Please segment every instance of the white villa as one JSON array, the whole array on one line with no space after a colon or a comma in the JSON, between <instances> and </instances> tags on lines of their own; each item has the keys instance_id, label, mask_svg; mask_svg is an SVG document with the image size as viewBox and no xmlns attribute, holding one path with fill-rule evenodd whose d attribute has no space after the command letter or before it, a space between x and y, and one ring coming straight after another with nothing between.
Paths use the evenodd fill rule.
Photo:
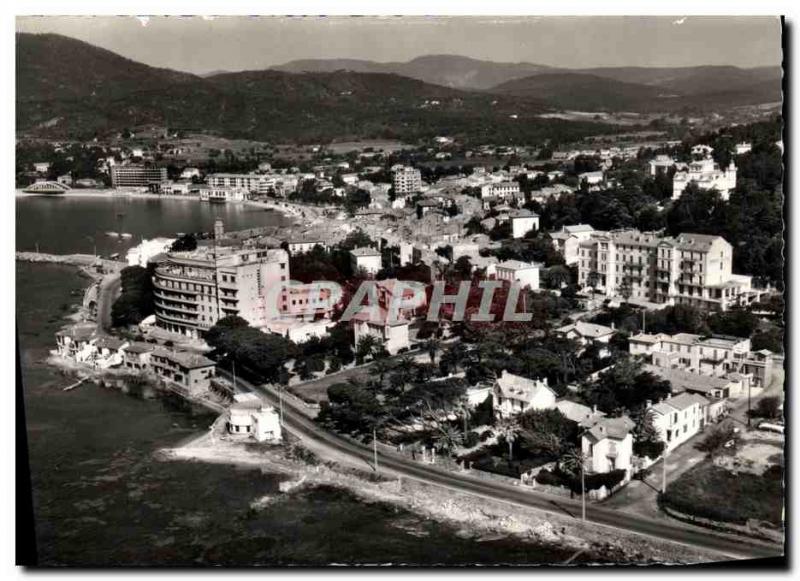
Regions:
<instances>
[{"instance_id":1,"label":"white villa","mask_svg":"<svg viewBox=\"0 0 800 581\"><path fill-rule=\"evenodd\" d=\"M732 190L736 188L737 168L732 160L724 171L711 157L706 157L700 160L691 162L688 166L676 172L673 178L673 190L672 199L678 199L690 182L694 183L703 190L715 189L719 191L723 200L727 200Z\"/></svg>"},{"instance_id":2,"label":"white villa","mask_svg":"<svg viewBox=\"0 0 800 581\"><path fill-rule=\"evenodd\" d=\"M529 263L516 260L509 260L495 264L495 276L496 280L515 281L519 282L522 287L527 287L534 291L540 289L539 280L539 272L541 265L537 263Z\"/></svg>"},{"instance_id":3,"label":"white villa","mask_svg":"<svg viewBox=\"0 0 800 581\"><path fill-rule=\"evenodd\" d=\"M556 393L547 384L547 379L541 380L533 380L503 371L495 383L493 393L493 401L495 413L498 417L507 417L531 410L541 410L554 408L556 401Z\"/></svg>"},{"instance_id":4,"label":"white villa","mask_svg":"<svg viewBox=\"0 0 800 581\"><path fill-rule=\"evenodd\" d=\"M351 262L354 273L362 270L369 274L375 274L382 269L382 260L380 251L367 247L361 247L350 250L351 258Z\"/></svg>"}]
</instances>

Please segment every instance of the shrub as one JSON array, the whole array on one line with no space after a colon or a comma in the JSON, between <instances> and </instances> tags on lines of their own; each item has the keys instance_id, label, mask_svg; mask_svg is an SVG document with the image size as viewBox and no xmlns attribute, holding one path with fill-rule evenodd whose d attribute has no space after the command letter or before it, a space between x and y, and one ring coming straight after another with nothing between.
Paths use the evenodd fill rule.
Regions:
<instances>
[{"instance_id":1,"label":"shrub","mask_svg":"<svg viewBox=\"0 0 800 581\"><path fill-rule=\"evenodd\" d=\"M478 433L474 431L468 432L464 441L464 446L470 448L475 446L481 441Z\"/></svg>"}]
</instances>

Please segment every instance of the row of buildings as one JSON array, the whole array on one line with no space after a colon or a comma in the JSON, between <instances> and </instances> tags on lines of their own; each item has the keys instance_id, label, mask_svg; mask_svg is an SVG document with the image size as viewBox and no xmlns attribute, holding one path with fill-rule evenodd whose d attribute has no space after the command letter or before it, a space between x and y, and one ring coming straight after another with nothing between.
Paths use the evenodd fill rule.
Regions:
<instances>
[{"instance_id":1,"label":"row of buildings","mask_svg":"<svg viewBox=\"0 0 800 581\"><path fill-rule=\"evenodd\" d=\"M95 324L77 324L61 330L56 334L56 349L54 354L77 363L83 364L95 369L108 369L117 368L131 372L148 374L191 395L199 395L208 391L215 376L215 363L207 358L195 352L168 349L149 343L123 340L112 336L98 335Z\"/></svg>"}]
</instances>

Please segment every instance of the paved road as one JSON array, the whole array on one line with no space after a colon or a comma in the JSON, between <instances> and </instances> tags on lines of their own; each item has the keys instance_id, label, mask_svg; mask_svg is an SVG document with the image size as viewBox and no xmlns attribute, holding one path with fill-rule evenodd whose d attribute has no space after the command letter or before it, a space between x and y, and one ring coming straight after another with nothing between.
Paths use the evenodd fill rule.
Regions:
<instances>
[{"instance_id":1,"label":"paved road","mask_svg":"<svg viewBox=\"0 0 800 581\"><path fill-rule=\"evenodd\" d=\"M121 284L121 279L118 272L114 275L108 275L102 279L98 293L97 310L97 320L99 329L103 331L110 331L112 322L111 315L111 308L114 302L119 295Z\"/></svg>"},{"instance_id":2,"label":"paved road","mask_svg":"<svg viewBox=\"0 0 800 581\"><path fill-rule=\"evenodd\" d=\"M742 559L779 556L783 554L783 547L744 538L721 534L706 529L674 522L665 522L639 515L622 512L590 504L587 508L587 519L593 523L694 547L719 552L724 558ZM406 477L483 497L542 510L547 512L565 514L579 518L581 507L580 501L556 497L492 481L484 481L465 475L445 471L379 451L379 462L381 469ZM336 455L346 454L356 460L371 462L373 452L371 448L345 439L322 429L295 407L293 403L285 399L283 404L285 427L290 431L331 450ZM271 403L276 404L278 395L271 387L255 385L240 379L239 386L259 393Z\"/></svg>"}]
</instances>

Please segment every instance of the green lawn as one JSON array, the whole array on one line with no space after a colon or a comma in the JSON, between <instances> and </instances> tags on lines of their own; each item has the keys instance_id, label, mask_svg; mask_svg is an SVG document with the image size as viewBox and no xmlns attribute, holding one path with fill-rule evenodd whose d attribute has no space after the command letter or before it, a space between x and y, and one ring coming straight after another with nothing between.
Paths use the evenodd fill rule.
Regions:
<instances>
[{"instance_id":1,"label":"green lawn","mask_svg":"<svg viewBox=\"0 0 800 581\"><path fill-rule=\"evenodd\" d=\"M684 474L675 481L668 485L663 501L666 505L684 513L715 520L743 524L749 519L755 519L780 525L782 521L783 498L784 494L782 481L779 470L771 470L764 476L741 472L735 475L725 469L715 466L711 461L706 460Z\"/></svg>"}]
</instances>

